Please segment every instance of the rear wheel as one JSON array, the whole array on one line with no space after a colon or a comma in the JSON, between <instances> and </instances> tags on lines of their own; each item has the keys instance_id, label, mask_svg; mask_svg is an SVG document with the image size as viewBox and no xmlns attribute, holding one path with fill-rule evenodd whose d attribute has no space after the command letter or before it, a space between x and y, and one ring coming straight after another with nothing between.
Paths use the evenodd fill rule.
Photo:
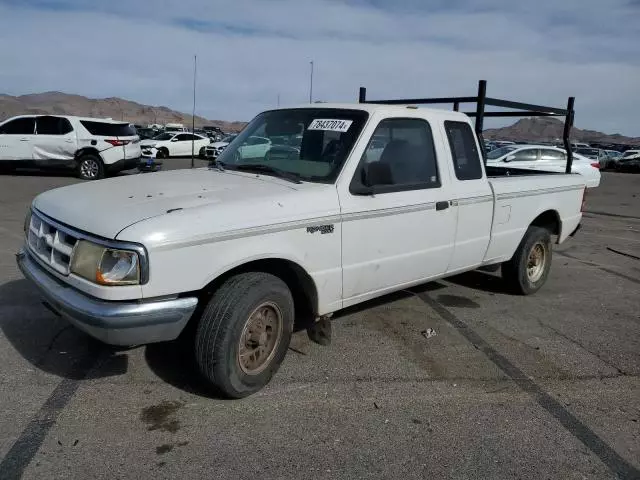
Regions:
<instances>
[{"instance_id":1,"label":"rear wheel","mask_svg":"<svg viewBox=\"0 0 640 480\"><path fill-rule=\"evenodd\" d=\"M95 155L91 154L85 154L78 159L77 173L78 177L85 180L95 180L103 178L105 173L105 169L102 160Z\"/></svg>"},{"instance_id":2,"label":"rear wheel","mask_svg":"<svg viewBox=\"0 0 640 480\"><path fill-rule=\"evenodd\" d=\"M511 260L502 264L502 276L508 288L518 294L527 295L534 293L539 290L546 281L550 271L552 259L551 236L547 229L530 225Z\"/></svg>"},{"instance_id":3,"label":"rear wheel","mask_svg":"<svg viewBox=\"0 0 640 480\"><path fill-rule=\"evenodd\" d=\"M195 337L195 350L196 362L202 375L215 389L227 397L240 398L256 392L265 386L277 371L287 352L294 323L294 305L292 296L286 284L276 276L261 272L248 272L231 277L215 292L204 311L197 327Z\"/></svg>"}]
</instances>

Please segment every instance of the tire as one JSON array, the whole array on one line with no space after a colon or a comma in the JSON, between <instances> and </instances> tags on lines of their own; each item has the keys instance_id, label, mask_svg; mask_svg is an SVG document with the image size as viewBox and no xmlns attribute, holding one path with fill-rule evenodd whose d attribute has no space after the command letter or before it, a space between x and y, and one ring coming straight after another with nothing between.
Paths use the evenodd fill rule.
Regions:
<instances>
[{"instance_id":1,"label":"tire","mask_svg":"<svg viewBox=\"0 0 640 480\"><path fill-rule=\"evenodd\" d=\"M502 277L508 288L516 294L529 295L539 290L546 281L551 267L552 259L551 234L547 229L530 225L511 260L502 264Z\"/></svg>"},{"instance_id":2,"label":"tire","mask_svg":"<svg viewBox=\"0 0 640 480\"><path fill-rule=\"evenodd\" d=\"M195 360L202 376L218 393L230 398L242 398L258 391L266 385L277 371L288 350L294 323L294 302L287 285L277 277L263 272L248 272L231 277L216 290L203 312L195 331ZM264 350L261 356L255 356L261 346ZM271 323L271 330L264 323Z\"/></svg>"},{"instance_id":3,"label":"tire","mask_svg":"<svg viewBox=\"0 0 640 480\"><path fill-rule=\"evenodd\" d=\"M165 159L169 157L169 154L167 149L165 148L160 148L156 153L156 158Z\"/></svg>"},{"instance_id":4,"label":"tire","mask_svg":"<svg viewBox=\"0 0 640 480\"><path fill-rule=\"evenodd\" d=\"M97 180L105 177L105 168L101 159L95 155L91 154L85 154L78 159L77 172L78 177L84 180Z\"/></svg>"},{"instance_id":5,"label":"tire","mask_svg":"<svg viewBox=\"0 0 640 480\"><path fill-rule=\"evenodd\" d=\"M203 159L207 158L206 157L205 151L205 147L201 147L198 154L198 158Z\"/></svg>"}]
</instances>

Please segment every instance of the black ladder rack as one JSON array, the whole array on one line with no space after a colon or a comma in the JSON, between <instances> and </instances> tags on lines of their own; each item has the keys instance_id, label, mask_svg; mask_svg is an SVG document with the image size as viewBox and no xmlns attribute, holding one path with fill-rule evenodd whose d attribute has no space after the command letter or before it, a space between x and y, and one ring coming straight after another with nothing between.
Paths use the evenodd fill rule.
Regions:
<instances>
[{"instance_id":1,"label":"black ladder rack","mask_svg":"<svg viewBox=\"0 0 640 480\"><path fill-rule=\"evenodd\" d=\"M571 172L573 157L570 140L570 135L574 120L575 113L574 108L575 97L568 97L567 108L550 107L495 98L486 96L487 80L480 80L478 84L478 96L456 97L422 98L377 100L366 100L366 87L360 87L359 94L359 103L370 103L375 104L398 105L453 104L453 111L459 111L461 103L476 103L476 111L462 112L471 117L475 117L475 132L479 138L484 160L486 165L486 155L483 134L484 117L534 117L561 116L565 117L563 136L563 142L567 155L566 174ZM486 105L512 109L517 111L491 112L485 112Z\"/></svg>"}]
</instances>

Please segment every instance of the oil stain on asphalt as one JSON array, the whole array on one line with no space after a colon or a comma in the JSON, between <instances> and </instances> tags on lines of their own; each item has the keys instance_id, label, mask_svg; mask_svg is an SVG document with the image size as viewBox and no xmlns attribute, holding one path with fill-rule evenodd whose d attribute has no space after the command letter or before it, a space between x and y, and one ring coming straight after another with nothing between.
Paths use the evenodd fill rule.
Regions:
<instances>
[{"instance_id":1,"label":"oil stain on asphalt","mask_svg":"<svg viewBox=\"0 0 640 480\"><path fill-rule=\"evenodd\" d=\"M141 420L148 425L148 430L152 431L156 430L174 433L178 431L180 427L180 422L175 418L175 414L185 403L178 401L164 401L159 404L146 407L142 410L140 417Z\"/></svg>"}]
</instances>

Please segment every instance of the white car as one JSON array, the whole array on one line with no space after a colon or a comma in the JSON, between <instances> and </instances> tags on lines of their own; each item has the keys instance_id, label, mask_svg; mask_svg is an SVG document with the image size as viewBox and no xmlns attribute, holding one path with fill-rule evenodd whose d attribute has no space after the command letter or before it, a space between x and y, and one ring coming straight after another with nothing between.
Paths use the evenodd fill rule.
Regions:
<instances>
[{"instance_id":1,"label":"white car","mask_svg":"<svg viewBox=\"0 0 640 480\"><path fill-rule=\"evenodd\" d=\"M220 141L211 143L210 145L206 146L205 151L205 157L213 159L217 158L222 152L237 136L237 134L233 134L225 137Z\"/></svg>"},{"instance_id":2,"label":"white car","mask_svg":"<svg viewBox=\"0 0 640 480\"><path fill-rule=\"evenodd\" d=\"M575 233L581 221L586 181L579 175L494 169L493 177L487 176L471 120L461 112L371 104L321 104L262 112L222 154L218 167L126 176L89 186L81 184L54 189L36 196L25 223L25 246L16 258L22 273L38 287L51 308L90 335L110 344L131 345L173 340L180 335L193 346L194 358L204 379L224 395L237 398L253 394L269 382L287 353L294 323L305 326L319 343L333 312L386 294L483 266L501 265L506 287L522 295L535 293L545 283L551 267L552 242L562 243ZM261 131L276 137L302 133L300 154L247 161L240 152ZM384 141L378 159L372 162L365 154L372 138Z\"/></svg>"},{"instance_id":3,"label":"white car","mask_svg":"<svg viewBox=\"0 0 640 480\"><path fill-rule=\"evenodd\" d=\"M555 172L564 172L566 167L566 151L560 148L541 145L509 145L487 152L487 165ZM579 154L573 153L572 172L577 173L585 177L587 188L593 188L599 186L601 176L599 161L591 160Z\"/></svg>"},{"instance_id":4,"label":"white car","mask_svg":"<svg viewBox=\"0 0 640 480\"><path fill-rule=\"evenodd\" d=\"M193 151L196 156L199 156L200 149L204 148L210 144L210 138L191 133L177 132L164 132L151 139L141 141L142 155L159 158L163 158L185 156L190 156L192 152L192 142L193 144Z\"/></svg>"},{"instance_id":5,"label":"white car","mask_svg":"<svg viewBox=\"0 0 640 480\"><path fill-rule=\"evenodd\" d=\"M16 167L30 166L41 167L63 167L73 169L80 178L90 180L102 178L107 174L137 167L141 155L140 140L133 127L128 123L102 119L71 116L43 115L25 115L10 118L0 124L0 164Z\"/></svg>"}]
</instances>

